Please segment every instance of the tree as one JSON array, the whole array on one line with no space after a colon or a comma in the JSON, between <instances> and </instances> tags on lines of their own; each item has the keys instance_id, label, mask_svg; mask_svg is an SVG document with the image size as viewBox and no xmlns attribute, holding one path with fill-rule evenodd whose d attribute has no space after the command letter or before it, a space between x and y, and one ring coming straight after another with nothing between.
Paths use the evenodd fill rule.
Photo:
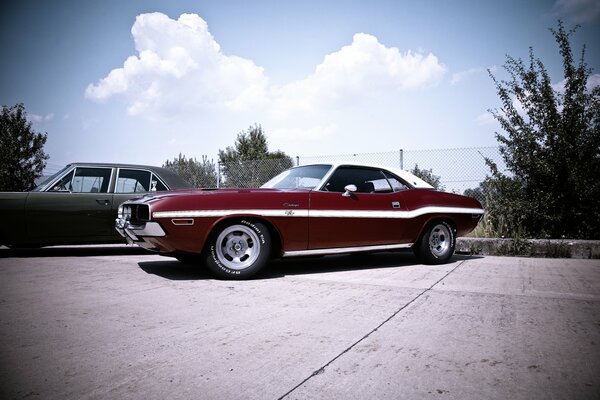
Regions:
<instances>
[{"instance_id":1,"label":"tree","mask_svg":"<svg viewBox=\"0 0 600 400\"><path fill-rule=\"evenodd\" d=\"M440 176L434 174L432 169L427 170L425 169L420 169L416 163L415 166L410 172L423 180L428 183L432 186L437 190L444 191L446 187L442 185Z\"/></svg>"},{"instance_id":2,"label":"tree","mask_svg":"<svg viewBox=\"0 0 600 400\"><path fill-rule=\"evenodd\" d=\"M487 180L482 181L476 188L468 188L464 190L463 195L475 198L476 199L481 202L481 203L485 210L487 203L487 197L490 190Z\"/></svg>"},{"instance_id":3,"label":"tree","mask_svg":"<svg viewBox=\"0 0 600 400\"><path fill-rule=\"evenodd\" d=\"M293 160L282 151L269 152L268 149L267 139L260 125L249 126L248 131L243 131L238 134L235 142L234 147L228 146L225 151L219 149L219 162L221 170L224 176L223 185L227 187L256 187L260 186L279 173L293 166Z\"/></svg>"},{"instance_id":4,"label":"tree","mask_svg":"<svg viewBox=\"0 0 600 400\"><path fill-rule=\"evenodd\" d=\"M26 191L35 188L35 180L41 176L46 164L48 156L43 149L47 139L47 133L37 133L32 128L31 123L27 121L24 105L20 103L12 107L3 106L0 118L0 191Z\"/></svg>"},{"instance_id":5,"label":"tree","mask_svg":"<svg viewBox=\"0 0 600 400\"><path fill-rule=\"evenodd\" d=\"M578 28L566 31L562 22L558 20L558 29L550 29L558 46L562 59L564 78L558 85L553 85L549 74L541 60L535 57L531 47L528 62L508 56L503 68L509 75L509 80L499 80L489 71L502 104L502 108L489 110L505 132L495 134L509 174L502 173L491 160L487 160L492 175L487 183L495 192L493 203L488 205L496 214L496 224L502 218L508 222L507 226L514 231L520 229L528 236L545 237L600 238L599 224L600 220L600 180L596 175L600 168L600 86L589 88L592 71L585 62L585 45L577 64L574 59L569 38Z\"/></svg>"},{"instance_id":6,"label":"tree","mask_svg":"<svg viewBox=\"0 0 600 400\"><path fill-rule=\"evenodd\" d=\"M186 159L186 157L180 153L179 156L171 161L167 160L162 167L172 170L194 187L203 188L211 188L216 187L217 181L217 176L215 163L211 160L209 161L206 155L202 156L201 162L193 158Z\"/></svg>"}]
</instances>

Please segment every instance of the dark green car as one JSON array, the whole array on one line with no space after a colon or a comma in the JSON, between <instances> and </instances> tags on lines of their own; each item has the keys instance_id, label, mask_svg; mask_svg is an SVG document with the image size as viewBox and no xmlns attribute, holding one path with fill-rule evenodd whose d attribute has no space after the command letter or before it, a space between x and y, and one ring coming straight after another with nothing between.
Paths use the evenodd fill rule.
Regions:
<instances>
[{"instance_id":1,"label":"dark green car","mask_svg":"<svg viewBox=\"0 0 600 400\"><path fill-rule=\"evenodd\" d=\"M176 174L168 169L150 166L118 164L80 163L72 163L46 180L30 192L0 192L0 245L12 247L37 247L51 245L115 243L124 241L114 228L118 206L125 201L149 192L192 188L189 184Z\"/></svg>"}]
</instances>

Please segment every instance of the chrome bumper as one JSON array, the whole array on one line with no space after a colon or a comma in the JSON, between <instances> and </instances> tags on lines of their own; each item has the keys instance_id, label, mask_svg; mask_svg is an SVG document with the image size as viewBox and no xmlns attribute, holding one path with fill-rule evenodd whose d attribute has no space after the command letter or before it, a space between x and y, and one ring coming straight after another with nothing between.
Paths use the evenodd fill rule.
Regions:
<instances>
[{"instance_id":1,"label":"chrome bumper","mask_svg":"<svg viewBox=\"0 0 600 400\"><path fill-rule=\"evenodd\" d=\"M129 241L137 242L142 240L143 237L162 237L166 235L165 231L162 228L158 222L147 222L141 225L134 225L122 218L117 218L115 222L115 227L118 233Z\"/></svg>"}]
</instances>

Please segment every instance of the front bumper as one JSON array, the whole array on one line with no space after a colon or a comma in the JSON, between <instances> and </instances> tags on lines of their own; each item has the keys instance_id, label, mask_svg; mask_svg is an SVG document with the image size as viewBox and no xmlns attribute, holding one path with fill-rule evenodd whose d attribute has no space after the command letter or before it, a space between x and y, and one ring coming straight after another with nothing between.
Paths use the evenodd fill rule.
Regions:
<instances>
[{"instance_id":1,"label":"front bumper","mask_svg":"<svg viewBox=\"0 0 600 400\"><path fill-rule=\"evenodd\" d=\"M143 238L148 237L162 237L167 235L158 222L148 222L138 225L131 224L130 222L122 218L117 218L115 222L115 227L118 233L130 242L138 242L143 241Z\"/></svg>"}]
</instances>

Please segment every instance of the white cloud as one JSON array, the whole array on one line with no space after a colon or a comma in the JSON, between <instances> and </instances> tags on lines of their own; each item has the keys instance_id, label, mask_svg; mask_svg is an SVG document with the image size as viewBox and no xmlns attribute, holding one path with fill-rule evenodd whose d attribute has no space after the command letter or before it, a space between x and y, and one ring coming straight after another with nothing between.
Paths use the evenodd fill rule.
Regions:
<instances>
[{"instance_id":1,"label":"white cloud","mask_svg":"<svg viewBox=\"0 0 600 400\"><path fill-rule=\"evenodd\" d=\"M557 0L554 4L553 10L560 16L565 16L575 23L586 23L598 20L600 16L600 1L596 0Z\"/></svg>"},{"instance_id":2,"label":"white cloud","mask_svg":"<svg viewBox=\"0 0 600 400\"><path fill-rule=\"evenodd\" d=\"M388 92L436 85L445 73L446 69L433 54L425 55L409 51L403 54L396 48L388 48L378 42L377 38L371 35L360 33L354 35L352 44L344 47L338 51L325 56L323 62L317 66L314 73L305 79L272 90L272 96L279 106L285 108L301 109L320 107L323 102L341 102L349 96L362 97L371 93L384 91Z\"/></svg>"},{"instance_id":3,"label":"white cloud","mask_svg":"<svg viewBox=\"0 0 600 400\"><path fill-rule=\"evenodd\" d=\"M588 80L586 84L586 89L588 92L595 88L595 87L600 86L600 74L593 74L588 77ZM552 84L552 88L557 92L562 93L564 94L565 90L566 79L554 84Z\"/></svg>"},{"instance_id":4,"label":"white cloud","mask_svg":"<svg viewBox=\"0 0 600 400\"><path fill-rule=\"evenodd\" d=\"M586 89L589 91L598 86L600 86L600 74L594 74L589 77L586 85Z\"/></svg>"},{"instance_id":5,"label":"white cloud","mask_svg":"<svg viewBox=\"0 0 600 400\"><path fill-rule=\"evenodd\" d=\"M476 117L476 123L481 126L490 125L496 124L497 122L493 115L489 112L487 112L480 115Z\"/></svg>"},{"instance_id":6,"label":"white cloud","mask_svg":"<svg viewBox=\"0 0 600 400\"><path fill-rule=\"evenodd\" d=\"M250 97L264 96L267 81L262 69L249 60L238 57L224 55L208 30L206 22L196 14L183 14L176 21L161 13L139 14L131 30L138 55L127 58L122 67L114 69L104 78L96 83L88 86L85 93L86 98L97 101L104 101L116 95L123 95L130 101L129 114L150 117L171 115L177 113L206 108L225 107L235 109L246 106Z\"/></svg>"},{"instance_id":7,"label":"white cloud","mask_svg":"<svg viewBox=\"0 0 600 400\"><path fill-rule=\"evenodd\" d=\"M394 110L394 99L416 89L434 86L440 82L447 68L440 63L435 55L409 52L401 53L398 48L384 46L373 36L364 33L354 34L352 43L335 52L325 55L323 60L307 78L278 87L270 87L268 117L277 127L275 136L295 141L299 138L307 140L333 137L341 128L341 121L349 116L343 112L349 109L351 115L358 108L363 115L379 115L391 112L399 116L398 110ZM390 99L389 103L381 99Z\"/></svg>"},{"instance_id":8,"label":"white cloud","mask_svg":"<svg viewBox=\"0 0 600 400\"><path fill-rule=\"evenodd\" d=\"M372 118L393 114L395 118L401 118L394 101L413 91L435 86L441 81L447 70L434 54L400 50L380 43L376 37L365 33L356 33L351 43L332 53L325 55L322 62L306 78L278 86L270 85L263 68L244 58L223 54L219 45L209 31L206 22L196 14L185 14L174 20L160 13L138 15L131 30L137 54L126 58L122 67L114 69L94 84L90 84L85 91L86 98L102 103L117 96L125 99L129 114L150 119L176 117L180 123L190 125L207 116L215 120L250 119L250 122L261 122L279 143L309 142L315 144L323 137L332 138L344 129L342 120L348 120L348 109L356 108Z\"/></svg>"},{"instance_id":9,"label":"white cloud","mask_svg":"<svg viewBox=\"0 0 600 400\"><path fill-rule=\"evenodd\" d=\"M39 123L47 122L52 120L54 118L54 114L52 113L48 113L50 114L42 115L32 114L28 114L29 119L34 122Z\"/></svg>"},{"instance_id":10,"label":"white cloud","mask_svg":"<svg viewBox=\"0 0 600 400\"><path fill-rule=\"evenodd\" d=\"M325 56L323 63L317 66L316 71L309 79L329 89L363 90L369 88L385 88L390 86L401 89L412 88L437 84L445 72L445 67L439 63L437 57L432 54L425 55L409 51L402 53L396 47L388 48L381 44L375 36L363 33L359 33L354 35L352 44L344 47L337 52Z\"/></svg>"},{"instance_id":11,"label":"white cloud","mask_svg":"<svg viewBox=\"0 0 600 400\"><path fill-rule=\"evenodd\" d=\"M453 74L450 81L450 85L453 86L461 83L475 76L482 74L487 74L488 70L494 73L498 70L496 66L493 66L488 68L482 68L480 67L472 68L462 71L457 72Z\"/></svg>"},{"instance_id":12,"label":"white cloud","mask_svg":"<svg viewBox=\"0 0 600 400\"><path fill-rule=\"evenodd\" d=\"M452 86L458 84L471 77L485 72L486 70L483 68L472 68L467 70L458 72L453 74L449 84Z\"/></svg>"}]
</instances>

